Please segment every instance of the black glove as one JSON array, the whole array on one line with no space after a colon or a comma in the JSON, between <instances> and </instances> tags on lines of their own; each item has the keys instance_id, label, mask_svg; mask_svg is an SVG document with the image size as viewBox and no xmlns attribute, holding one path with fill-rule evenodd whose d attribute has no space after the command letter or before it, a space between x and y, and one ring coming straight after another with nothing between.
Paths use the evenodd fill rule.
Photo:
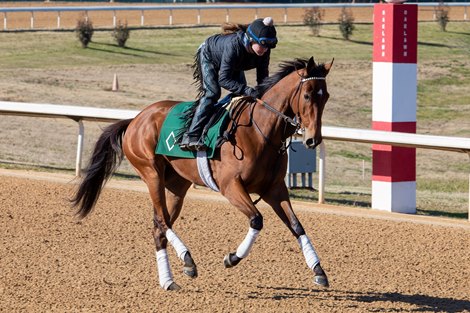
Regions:
<instances>
[{"instance_id":1,"label":"black glove","mask_svg":"<svg viewBox=\"0 0 470 313\"><path fill-rule=\"evenodd\" d=\"M247 86L244 91L244 94L248 96L250 96L254 98L255 98L255 99L260 97L260 93L259 92L256 88L252 88Z\"/></svg>"}]
</instances>

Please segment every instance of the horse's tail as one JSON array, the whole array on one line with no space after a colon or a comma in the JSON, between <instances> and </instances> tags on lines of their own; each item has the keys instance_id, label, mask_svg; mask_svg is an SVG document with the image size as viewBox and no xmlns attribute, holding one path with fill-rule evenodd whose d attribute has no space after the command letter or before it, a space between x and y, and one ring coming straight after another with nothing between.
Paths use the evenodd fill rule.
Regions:
<instances>
[{"instance_id":1,"label":"horse's tail","mask_svg":"<svg viewBox=\"0 0 470 313\"><path fill-rule=\"evenodd\" d=\"M81 182L75 195L70 201L74 207L79 207L77 214L80 218L86 217L94 207L106 182L113 174L120 164L124 156L122 149L122 138L132 119L122 120L105 128L95 145L89 164L85 170L85 176Z\"/></svg>"}]
</instances>

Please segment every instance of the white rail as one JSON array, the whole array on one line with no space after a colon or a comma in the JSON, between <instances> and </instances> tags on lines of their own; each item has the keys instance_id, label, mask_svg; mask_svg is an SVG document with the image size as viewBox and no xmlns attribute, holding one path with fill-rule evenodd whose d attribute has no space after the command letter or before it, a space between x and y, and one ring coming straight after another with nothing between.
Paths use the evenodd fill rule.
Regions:
<instances>
[{"instance_id":1,"label":"white rail","mask_svg":"<svg viewBox=\"0 0 470 313\"><path fill-rule=\"evenodd\" d=\"M408 147L450 151L470 154L470 138L428 135L360 129L322 126L322 132L324 140L332 140L376 144L383 144ZM25 103L0 101L0 115L11 115L56 118L69 118L79 122L79 128L76 163L76 175L80 177L84 132L83 120L94 121L114 122L123 119L133 118L140 112L136 110L108 109L100 108L45 104ZM319 204L324 202L326 152L323 142L320 146L319 157ZM470 217L470 189L469 191L469 219Z\"/></svg>"},{"instance_id":2,"label":"white rail","mask_svg":"<svg viewBox=\"0 0 470 313\"><path fill-rule=\"evenodd\" d=\"M85 107L61 105L9 102L0 101L0 115L11 115L36 117L59 118L69 118L78 122L79 129L77 143L77 148L75 172L76 176L80 176L81 171L82 153L83 149L84 129L83 121L86 120L92 121L113 122L124 119L133 118L140 112L135 110L110 109L90 107Z\"/></svg>"},{"instance_id":3,"label":"white rail","mask_svg":"<svg viewBox=\"0 0 470 313\"><path fill-rule=\"evenodd\" d=\"M164 10L169 12L168 25L173 25L173 11L184 10L192 10L197 12L197 25L201 24L201 11L218 9L226 11L226 22L230 21L230 10L241 9L251 9L255 10L255 17L257 17L259 9L275 9L284 10L284 23L288 23L288 17L287 10L290 9L302 8L306 9L314 7L327 8L347 7L358 8L373 7L374 3L284 3L280 4L203 4L193 5L189 4L155 5L118 5L96 6L73 6L41 7L0 7L0 13L3 13L3 31L8 30L8 13L30 12L30 29L35 29L35 12L57 12L57 29L61 29L61 12L84 12L88 17L88 12L99 11L113 11L112 26L116 27L116 11L141 11L140 22L140 26L144 27L144 11ZM445 5L451 7L464 7L463 20L467 21L468 17L467 12L467 8L470 4L465 2L446 2ZM421 7L436 7L440 4L437 2L415 3Z\"/></svg>"}]
</instances>

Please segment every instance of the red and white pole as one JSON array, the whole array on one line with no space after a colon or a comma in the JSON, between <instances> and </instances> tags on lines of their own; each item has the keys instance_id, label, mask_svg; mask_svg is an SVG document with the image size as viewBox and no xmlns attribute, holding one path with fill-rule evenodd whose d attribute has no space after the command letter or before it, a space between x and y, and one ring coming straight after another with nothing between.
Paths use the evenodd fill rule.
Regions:
<instances>
[{"instance_id":1,"label":"red and white pole","mask_svg":"<svg viewBox=\"0 0 470 313\"><path fill-rule=\"evenodd\" d=\"M417 61L417 5L413 4L383 3L374 5L374 33L373 56L373 91L372 128L376 130L416 133ZM408 213L416 213L416 153L415 148L407 148L385 145L373 144L372 184L372 208L393 212Z\"/></svg>"}]
</instances>

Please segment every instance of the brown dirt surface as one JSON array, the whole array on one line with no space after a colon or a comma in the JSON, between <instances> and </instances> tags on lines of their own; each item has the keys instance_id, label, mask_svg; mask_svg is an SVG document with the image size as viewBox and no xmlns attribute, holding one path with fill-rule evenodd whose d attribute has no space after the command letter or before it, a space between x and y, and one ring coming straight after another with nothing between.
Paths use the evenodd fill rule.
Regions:
<instances>
[{"instance_id":1,"label":"brown dirt surface","mask_svg":"<svg viewBox=\"0 0 470 313\"><path fill-rule=\"evenodd\" d=\"M173 252L169 254L175 279L184 288L179 292L165 292L158 285L153 241L151 237L152 217L149 199L142 182L112 180L101 197L94 212L87 219L80 221L75 218L67 200L74 188L73 177L68 175L0 170L0 312L470 312L470 224L462 221L374 212L356 209L344 209L294 202L296 212L319 253L332 285L329 289L320 289L312 285L312 273L307 268L296 241L268 207L259 205L265 219L265 226L249 257L233 269L224 269L222 259L226 253L235 250L247 231L248 224L243 215L216 194L201 188L190 190L182 213L174 228L189 248L198 265L199 277L191 281L182 274L182 265Z\"/></svg>"}]
</instances>

